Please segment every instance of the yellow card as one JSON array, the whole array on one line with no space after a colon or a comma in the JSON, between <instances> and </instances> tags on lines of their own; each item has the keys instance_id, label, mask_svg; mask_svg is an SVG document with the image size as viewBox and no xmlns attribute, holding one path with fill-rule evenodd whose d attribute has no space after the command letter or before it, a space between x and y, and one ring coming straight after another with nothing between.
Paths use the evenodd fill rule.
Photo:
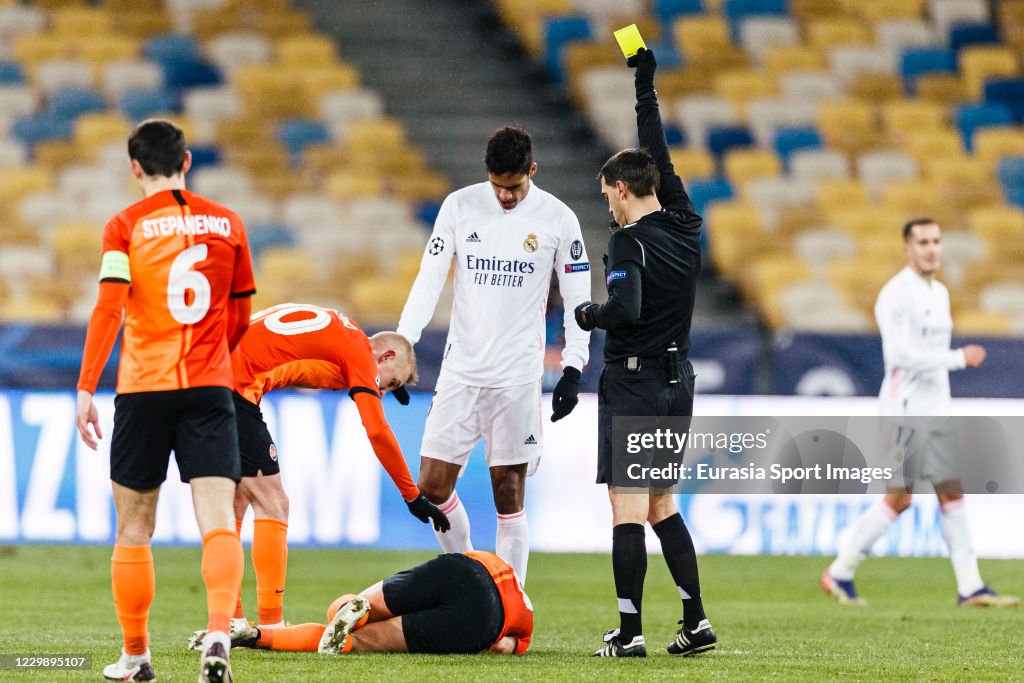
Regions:
<instances>
[{"instance_id":1,"label":"yellow card","mask_svg":"<svg viewBox=\"0 0 1024 683\"><path fill-rule=\"evenodd\" d=\"M627 59L635 56L640 48L647 48L635 23L614 32L614 36L618 43L620 48Z\"/></svg>"}]
</instances>

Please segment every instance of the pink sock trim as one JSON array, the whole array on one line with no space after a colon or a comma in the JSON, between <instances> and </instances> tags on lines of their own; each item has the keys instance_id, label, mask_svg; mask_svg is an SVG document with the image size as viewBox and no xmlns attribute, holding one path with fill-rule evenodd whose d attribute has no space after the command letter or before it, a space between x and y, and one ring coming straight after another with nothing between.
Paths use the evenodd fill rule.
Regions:
<instances>
[{"instance_id":1,"label":"pink sock trim","mask_svg":"<svg viewBox=\"0 0 1024 683\"><path fill-rule=\"evenodd\" d=\"M506 514L502 514L498 513L496 518L500 521L509 521L517 519L525 516L525 509L514 513Z\"/></svg>"},{"instance_id":2,"label":"pink sock trim","mask_svg":"<svg viewBox=\"0 0 1024 683\"><path fill-rule=\"evenodd\" d=\"M940 508L943 513L946 513L954 511L963 507L965 503L964 497L959 499L946 502L941 504Z\"/></svg>"},{"instance_id":3,"label":"pink sock trim","mask_svg":"<svg viewBox=\"0 0 1024 683\"><path fill-rule=\"evenodd\" d=\"M899 513L893 508L883 499L879 504L879 508L883 513L889 520L891 522L895 521L899 517Z\"/></svg>"},{"instance_id":4,"label":"pink sock trim","mask_svg":"<svg viewBox=\"0 0 1024 683\"><path fill-rule=\"evenodd\" d=\"M453 492L452 496L445 502L439 506L440 511L446 515L447 515L459 506L460 502L457 492Z\"/></svg>"}]
</instances>

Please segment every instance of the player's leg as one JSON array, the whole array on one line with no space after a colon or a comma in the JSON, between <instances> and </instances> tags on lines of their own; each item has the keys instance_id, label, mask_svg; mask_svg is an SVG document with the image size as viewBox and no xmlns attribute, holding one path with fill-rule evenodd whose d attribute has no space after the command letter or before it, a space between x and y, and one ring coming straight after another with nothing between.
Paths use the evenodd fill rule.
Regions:
<instances>
[{"instance_id":1,"label":"player's leg","mask_svg":"<svg viewBox=\"0 0 1024 683\"><path fill-rule=\"evenodd\" d=\"M240 593L244 564L241 542L235 527L234 504L235 490L241 475L235 408L230 391L221 387L201 387L182 391L182 412L175 432L175 453L182 481L190 484L196 518L203 541L201 572L206 589L208 621L202 648L200 680L216 681L229 679L230 622Z\"/></svg>"},{"instance_id":2,"label":"player's leg","mask_svg":"<svg viewBox=\"0 0 1024 683\"><path fill-rule=\"evenodd\" d=\"M646 656L646 648L642 630L642 598L647 565L647 557L644 524L648 513L649 495L634 488L619 490L609 485L608 489L613 513L612 550L612 564L620 623L619 629L610 630L605 635L606 645L594 652L594 656Z\"/></svg>"},{"instance_id":3,"label":"player's leg","mask_svg":"<svg viewBox=\"0 0 1024 683\"><path fill-rule=\"evenodd\" d=\"M251 551L257 586L258 625L270 627L283 625L283 604L288 555L287 540L288 499L283 487L280 473L268 475L261 473L254 477L244 477L239 486L252 502L254 514L254 532Z\"/></svg>"},{"instance_id":4,"label":"player's leg","mask_svg":"<svg viewBox=\"0 0 1024 683\"><path fill-rule=\"evenodd\" d=\"M115 545L111 560L111 579L115 610L123 635L122 655L118 661L104 668L104 676L111 679L144 681L156 678L150 663L148 616L155 593L155 572L150 544L155 525L155 517L160 485L164 481L173 439L175 412L167 409L165 391L119 395L115 400L114 426L110 454L110 473L117 520Z\"/></svg>"},{"instance_id":5,"label":"player's leg","mask_svg":"<svg viewBox=\"0 0 1024 683\"><path fill-rule=\"evenodd\" d=\"M468 515L455 490L455 485L461 470L481 436L477 408L480 388L443 380L438 383L425 424L421 452L421 464L417 484L422 494L441 509L452 525L446 533L434 531L444 552L462 552L473 549Z\"/></svg>"},{"instance_id":6,"label":"player's leg","mask_svg":"<svg viewBox=\"0 0 1024 683\"><path fill-rule=\"evenodd\" d=\"M479 412L487 449L487 457L497 518L496 541L496 554L510 564L524 586L527 578L529 551L528 520L524 506L526 477L536 469L543 451L543 441L541 407L541 387L539 381L522 385L481 390Z\"/></svg>"}]
</instances>

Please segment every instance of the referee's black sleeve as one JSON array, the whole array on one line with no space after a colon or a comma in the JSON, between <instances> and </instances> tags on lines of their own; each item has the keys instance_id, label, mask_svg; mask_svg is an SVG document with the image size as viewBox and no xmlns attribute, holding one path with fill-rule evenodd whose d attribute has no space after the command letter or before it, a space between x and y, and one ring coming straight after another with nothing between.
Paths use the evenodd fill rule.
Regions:
<instances>
[{"instance_id":1,"label":"referee's black sleeve","mask_svg":"<svg viewBox=\"0 0 1024 683\"><path fill-rule=\"evenodd\" d=\"M637 240L624 231L620 230L613 234L609 242L609 251L606 272L608 300L595 311L594 321L599 328L605 329L635 322L641 315L643 292L642 282L643 276L644 256L642 247Z\"/></svg>"}]
</instances>

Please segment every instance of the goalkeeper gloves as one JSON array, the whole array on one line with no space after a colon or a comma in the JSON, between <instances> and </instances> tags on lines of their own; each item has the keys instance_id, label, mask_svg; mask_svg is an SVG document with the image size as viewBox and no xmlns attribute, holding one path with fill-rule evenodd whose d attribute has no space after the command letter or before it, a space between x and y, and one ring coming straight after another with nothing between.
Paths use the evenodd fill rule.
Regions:
<instances>
[{"instance_id":1,"label":"goalkeeper gloves","mask_svg":"<svg viewBox=\"0 0 1024 683\"><path fill-rule=\"evenodd\" d=\"M552 412L551 421L555 422L570 414L578 402L578 397L580 390L580 383L581 373L577 368L567 367L563 371L563 375L554 389L552 397Z\"/></svg>"},{"instance_id":2,"label":"goalkeeper gloves","mask_svg":"<svg viewBox=\"0 0 1024 683\"><path fill-rule=\"evenodd\" d=\"M420 495L416 498L407 502L410 513L424 523L432 523L436 531L446 532L452 527L447 517L437 506L432 503L423 495Z\"/></svg>"}]
</instances>

